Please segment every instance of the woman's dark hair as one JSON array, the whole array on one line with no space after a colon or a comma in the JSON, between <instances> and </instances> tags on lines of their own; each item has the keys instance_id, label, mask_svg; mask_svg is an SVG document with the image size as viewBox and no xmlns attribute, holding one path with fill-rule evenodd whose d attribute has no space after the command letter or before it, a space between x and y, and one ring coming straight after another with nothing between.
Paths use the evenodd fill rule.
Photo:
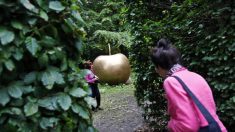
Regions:
<instances>
[{"instance_id":1,"label":"woman's dark hair","mask_svg":"<svg viewBox=\"0 0 235 132\"><path fill-rule=\"evenodd\" d=\"M160 39L155 45L151 52L151 59L155 66L159 66L164 69L169 70L171 69L173 65L182 63L181 62L181 56L179 52L172 44L168 39Z\"/></svg>"}]
</instances>

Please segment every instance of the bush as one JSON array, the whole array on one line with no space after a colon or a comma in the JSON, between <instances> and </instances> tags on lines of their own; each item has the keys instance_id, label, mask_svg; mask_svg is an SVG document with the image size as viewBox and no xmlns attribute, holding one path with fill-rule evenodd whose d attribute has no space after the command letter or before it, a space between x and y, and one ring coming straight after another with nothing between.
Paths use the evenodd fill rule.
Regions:
<instances>
[{"instance_id":1,"label":"bush","mask_svg":"<svg viewBox=\"0 0 235 132\"><path fill-rule=\"evenodd\" d=\"M25 0L20 0L16 2L11 0L2 0L0 3L0 24L0 83L0 128L7 131L67 131L94 131L92 123L90 110L91 98L87 97L87 93L88 85L82 80L83 76L81 72L77 67L77 63L81 60L81 42L84 32L82 28L84 23L79 13L81 6L81 2L71 0L55 1L37 0L33 1Z\"/></svg>"}]
</instances>

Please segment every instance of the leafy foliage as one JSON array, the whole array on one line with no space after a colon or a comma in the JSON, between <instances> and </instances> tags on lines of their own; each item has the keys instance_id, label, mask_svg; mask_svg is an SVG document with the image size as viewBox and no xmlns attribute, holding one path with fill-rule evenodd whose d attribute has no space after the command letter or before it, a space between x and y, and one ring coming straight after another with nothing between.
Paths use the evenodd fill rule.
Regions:
<instances>
[{"instance_id":1,"label":"leafy foliage","mask_svg":"<svg viewBox=\"0 0 235 132\"><path fill-rule=\"evenodd\" d=\"M96 42L102 43L106 42L105 43L113 44L113 46L117 46L124 45L128 47L129 47L130 42L131 44L131 40L130 36L128 36L127 32L114 32L103 30L98 30L94 32L94 36L93 36L95 40L97 40Z\"/></svg>"},{"instance_id":2,"label":"leafy foliage","mask_svg":"<svg viewBox=\"0 0 235 132\"><path fill-rule=\"evenodd\" d=\"M83 27L85 23L80 15L81 7L81 1L67 0L60 1L58 0L53 1L39 0L32 1L26 0L20 0L17 2L6 0L1 0L0 5L0 24L0 83L0 129L8 131L20 131L24 132L37 131L97 131L93 128L90 110L90 105L94 102L87 96L88 88L87 84L84 82L81 70L77 68L77 64L81 61L81 41L85 34Z\"/></svg>"},{"instance_id":3,"label":"leafy foliage","mask_svg":"<svg viewBox=\"0 0 235 132\"><path fill-rule=\"evenodd\" d=\"M166 123L165 110L165 106L162 89L162 80L157 77L154 73L154 70L149 58L149 50L152 46L153 41L157 40L163 37L170 38L173 43L179 48L182 54L184 63L189 69L198 73L205 77L209 83L213 91L215 99L218 109L218 113L221 119L228 129L230 131L234 131L233 125L235 121L234 108L234 78L235 80L234 71L234 52L235 30L234 26L235 11L234 9L235 5L233 1L215 1L189 0L169 2L163 1L145 1L137 0L130 3L131 9L129 19L133 27L132 32L135 37L134 42L131 47L131 54L134 71L137 72L137 81L135 85L137 89L136 95L140 104L145 108L145 114L146 118L153 122L159 131L163 131L164 127L161 126Z\"/></svg>"},{"instance_id":4,"label":"leafy foliage","mask_svg":"<svg viewBox=\"0 0 235 132\"><path fill-rule=\"evenodd\" d=\"M125 14L126 16L127 9L123 1L119 0L103 0L97 1L89 0L86 2L88 3L83 6L85 6L85 10L82 14L83 18L87 21L86 28L85 26L87 33L87 39L85 42L84 50L85 48L86 53L83 54L84 58L92 60L94 60L97 56L107 54L109 53L108 46L108 44L111 44L112 54L121 52L127 55L128 53L128 49L130 45L132 39L130 35L129 30L125 30L127 25Z\"/></svg>"}]
</instances>

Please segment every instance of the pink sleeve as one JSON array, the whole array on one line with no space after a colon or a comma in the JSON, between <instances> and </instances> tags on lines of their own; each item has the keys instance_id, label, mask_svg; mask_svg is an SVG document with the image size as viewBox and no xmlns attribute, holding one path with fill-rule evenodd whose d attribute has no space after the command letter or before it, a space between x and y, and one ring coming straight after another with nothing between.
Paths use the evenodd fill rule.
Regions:
<instances>
[{"instance_id":1,"label":"pink sleeve","mask_svg":"<svg viewBox=\"0 0 235 132\"><path fill-rule=\"evenodd\" d=\"M96 80L95 76L91 74L87 74L85 77L85 79L87 82L88 83L94 83Z\"/></svg>"},{"instance_id":2,"label":"pink sleeve","mask_svg":"<svg viewBox=\"0 0 235 132\"><path fill-rule=\"evenodd\" d=\"M191 99L189 98L187 94L184 90L181 85L178 81L171 77L168 77L164 82L164 88L166 92L166 96L168 103L168 112L170 116L171 117L169 122L168 123L168 129L172 132L184 132L182 131L189 132L197 132L199 128L199 122L197 117L194 111L195 111L193 107Z\"/></svg>"}]
</instances>

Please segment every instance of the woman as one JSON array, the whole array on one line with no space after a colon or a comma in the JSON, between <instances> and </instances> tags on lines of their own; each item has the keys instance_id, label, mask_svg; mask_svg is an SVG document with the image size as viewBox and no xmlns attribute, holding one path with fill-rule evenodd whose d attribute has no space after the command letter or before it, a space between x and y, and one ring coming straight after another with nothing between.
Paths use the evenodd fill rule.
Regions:
<instances>
[{"instance_id":1,"label":"woman","mask_svg":"<svg viewBox=\"0 0 235 132\"><path fill-rule=\"evenodd\" d=\"M181 56L177 49L171 45L171 42L165 39L160 39L156 44L152 51L151 56L152 62L154 63L156 72L165 79L163 84L166 94L167 101L168 105L168 112L170 116L170 120L168 123L168 130L172 132L197 132L201 128L205 127L209 124L200 111L197 106L191 98L183 88L181 84L175 78L169 76L176 76L183 80L183 81L194 94L202 104L209 112L215 120L219 126L222 132L226 132L227 130L219 119L216 113L216 108L211 89L207 83L204 78L197 74L188 70L180 64Z\"/></svg>"}]
</instances>

